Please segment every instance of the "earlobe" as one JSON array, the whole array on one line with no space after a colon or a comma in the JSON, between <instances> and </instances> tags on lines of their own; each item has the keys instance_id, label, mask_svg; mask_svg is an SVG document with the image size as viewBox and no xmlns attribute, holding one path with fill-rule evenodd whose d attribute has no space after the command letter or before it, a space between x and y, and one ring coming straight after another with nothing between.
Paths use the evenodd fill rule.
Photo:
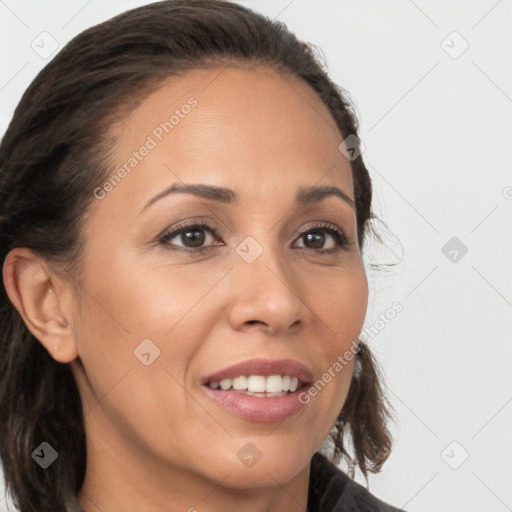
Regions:
<instances>
[{"instance_id":1,"label":"earlobe","mask_svg":"<svg viewBox=\"0 0 512 512\"><path fill-rule=\"evenodd\" d=\"M43 258L27 248L15 248L7 255L3 269L3 280L9 298L21 316L25 324L30 331L42 344L53 358L59 362L66 363L73 361L78 355L72 329L69 324L68 318L70 312L63 311L60 298L64 288L59 279L52 274Z\"/></svg>"}]
</instances>

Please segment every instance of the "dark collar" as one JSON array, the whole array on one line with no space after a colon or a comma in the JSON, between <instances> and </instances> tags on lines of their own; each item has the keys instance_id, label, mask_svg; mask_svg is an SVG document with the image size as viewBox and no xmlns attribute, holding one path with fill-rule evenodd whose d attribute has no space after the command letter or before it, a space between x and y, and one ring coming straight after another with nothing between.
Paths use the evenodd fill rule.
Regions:
<instances>
[{"instance_id":1,"label":"dark collar","mask_svg":"<svg viewBox=\"0 0 512 512\"><path fill-rule=\"evenodd\" d=\"M313 455L311 462L308 496L308 503L307 512L329 512L335 508L350 478L330 462L326 457L318 452Z\"/></svg>"},{"instance_id":2,"label":"dark collar","mask_svg":"<svg viewBox=\"0 0 512 512\"><path fill-rule=\"evenodd\" d=\"M320 453L316 452L312 457L311 464L308 494L308 505L307 512L405 512L404 510L393 507L372 495L369 490L353 480Z\"/></svg>"}]
</instances>

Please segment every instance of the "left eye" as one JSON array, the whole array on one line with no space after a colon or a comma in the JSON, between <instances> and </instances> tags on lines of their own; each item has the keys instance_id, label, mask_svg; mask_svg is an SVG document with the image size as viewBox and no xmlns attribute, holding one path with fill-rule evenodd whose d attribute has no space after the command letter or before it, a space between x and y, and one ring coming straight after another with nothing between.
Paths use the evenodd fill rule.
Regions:
<instances>
[{"instance_id":1,"label":"left eye","mask_svg":"<svg viewBox=\"0 0 512 512\"><path fill-rule=\"evenodd\" d=\"M314 228L302 233L299 237L298 240L304 239L313 244L313 247L305 247L309 249L322 249L328 252L345 247L347 243L345 236L342 232L328 226L326 227L320 227ZM333 242L330 247L322 247L326 239L325 233L328 233L328 237L330 237Z\"/></svg>"}]
</instances>

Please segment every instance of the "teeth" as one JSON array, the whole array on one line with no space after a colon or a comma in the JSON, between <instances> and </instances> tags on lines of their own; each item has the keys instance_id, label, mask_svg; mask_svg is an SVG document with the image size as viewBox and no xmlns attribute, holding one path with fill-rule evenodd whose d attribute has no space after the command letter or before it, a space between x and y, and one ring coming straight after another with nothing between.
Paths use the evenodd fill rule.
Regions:
<instances>
[{"instance_id":1,"label":"teeth","mask_svg":"<svg viewBox=\"0 0 512 512\"><path fill-rule=\"evenodd\" d=\"M234 390L247 390L248 388L248 381L247 377L243 376L239 376L241 377L234 378L233 381L232 385Z\"/></svg>"},{"instance_id":2,"label":"teeth","mask_svg":"<svg viewBox=\"0 0 512 512\"><path fill-rule=\"evenodd\" d=\"M281 392L283 390L282 385L282 379L280 375L276 375L272 376L268 376L266 380L266 392L271 393Z\"/></svg>"},{"instance_id":3,"label":"teeth","mask_svg":"<svg viewBox=\"0 0 512 512\"><path fill-rule=\"evenodd\" d=\"M222 390L226 391L232 387L232 380L230 379L222 379L220 382L220 386Z\"/></svg>"},{"instance_id":4,"label":"teeth","mask_svg":"<svg viewBox=\"0 0 512 512\"><path fill-rule=\"evenodd\" d=\"M250 392L265 392L266 390L266 380L264 376L250 375L247 380L248 388L249 393Z\"/></svg>"},{"instance_id":5,"label":"teeth","mask_svg":"<svg viewBox=\"0 0 512 512\"><path fill-rule=\"evenodd\" d=\"M210 388L215 389L219 388L224 391L232 389L236 391L244 391L248 394L254 396L282 396L288 392L295 392L299 386L299 381L297 377L274 375L268 377L257 375L251 375L249 376L241 376L231 379L223 379L219 381L213 381L207 384ZM265 393L267 395L260 395Z\"/></svg>"}]
</instances>

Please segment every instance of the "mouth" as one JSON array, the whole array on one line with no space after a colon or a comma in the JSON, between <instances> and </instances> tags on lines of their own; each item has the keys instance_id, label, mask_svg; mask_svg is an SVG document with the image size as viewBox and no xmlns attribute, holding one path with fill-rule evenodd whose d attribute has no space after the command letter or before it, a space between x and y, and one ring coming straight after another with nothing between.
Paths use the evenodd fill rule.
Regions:
<instances>
[{"instance_id":1,"label":"mouth","mask_svg":"<svg viewBox=\"0 0 512 512\"><path fill-rule=\"evenodd\" d=\"M272 422L281 421L298 412L304 405L298 398L301 391L313 381L312 373L305 365L292 360L281 360L275 361L260 359L254 359L227 368L203 379L202 387L215 402L228 411L249 420L261 422Z\"/></svg>"}]
</instances>

